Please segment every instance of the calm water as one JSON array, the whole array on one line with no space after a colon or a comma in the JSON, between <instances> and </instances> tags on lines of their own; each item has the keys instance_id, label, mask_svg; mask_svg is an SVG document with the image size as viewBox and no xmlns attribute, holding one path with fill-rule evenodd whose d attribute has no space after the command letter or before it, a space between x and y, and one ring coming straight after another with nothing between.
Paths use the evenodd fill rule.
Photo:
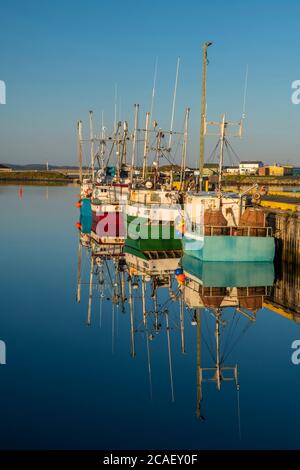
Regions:
<instances>
[{"instance_id":1,"label":"calm water","mask_svg":"<svg viewBox=\"0 0 300 470\"><path fill-rule=\"evenodd\" d=\"M180 303L178 284L174 279L171 286L158 288L156 301L150 278L145 284L145 298L147 318L143 323L141 279L132 271L129 283L128 274L112 261L94 262L90 326L87 326L91 249L82 247L81 303L76 302L77 280L78 233L74 226L79 212L74 206L79 190L75 188L24 187L22 200L17 186L0 187L1 227L1 298L0 339L6 343L6 365L0 365L1 408L0 431L0 448L5 449L84 449L185 448L198 449L279 448L283 449L300 448L299 428L300 414L299 392L300 382L300 366L291 364L292 342L300 338L300 326L296 323L297 315L290 314L290 318L265 308L259 308L251 321L231 307L223 310L220 320L222 356L225 365L238 366L239 393L234 381L223 382L219 392L214 382L202 384L201 420L197 418L197 349L200 334L194 318L195 310L184 304L184 329L180 317ZM216 344L215 332L216 318L212 310L201 309L200 367L214 367ZM297 296L290 290L295 275L278 273L273 295L297 302ZM132 317L135 357L132 357L131 324ZM182 353L182 336L184 332L185 353ZM124 279L124 292L118 290Z\"/></svg>"}]
</instances>

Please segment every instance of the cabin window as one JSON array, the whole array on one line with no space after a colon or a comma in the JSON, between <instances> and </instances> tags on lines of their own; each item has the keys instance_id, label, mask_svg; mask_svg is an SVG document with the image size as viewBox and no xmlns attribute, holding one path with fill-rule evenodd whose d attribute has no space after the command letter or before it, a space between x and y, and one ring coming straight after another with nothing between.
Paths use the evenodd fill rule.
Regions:
<instances>
[{"instance_id":1,"label":"cabin window","mask_svg":"<svg viewBox=\"0 0 300 470\"><path fill-rule=\"evenodd\" d=\"M151 202L158 202L159 204L160 200L160 195L155 193L151 194Z\"/></svg>"}]
</instances>

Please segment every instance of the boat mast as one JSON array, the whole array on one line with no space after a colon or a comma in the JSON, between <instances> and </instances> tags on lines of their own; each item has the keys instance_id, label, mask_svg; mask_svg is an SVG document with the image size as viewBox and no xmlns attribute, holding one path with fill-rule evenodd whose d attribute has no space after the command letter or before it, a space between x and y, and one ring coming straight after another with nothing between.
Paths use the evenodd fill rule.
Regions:
<instances>
[{"instance_id":1,"label":"boat mast","mask_svg":"<svg viewBox=\"0 0 300 470\"><path fill-rule=\"evenodd\" d=\"M82 184L82 178L83 180L82 173L82 121L80 120L79 119L77 127L78 131L78 146L79 164L79 176L80 184Z\"/></svg>"},{"instance_id":2,"label":"boat mast","mask_svg":"<svg viewBox=\"0 0 300 470\"><path fill-rule=\"evenodd\" d=\"M222 178L223 170L224 156L224 152L225 132L226 125L225 118L225 114L223 114L222 119L220 123L220 152L219 165L218 184L218 188L219 198L221 198Z\"/></svg>"},{"instance_id":3,"label":"boat mast","mask_svg":"<svg viewBox=\"0 0 300 470\"><path fill-rule=\"evenodd\" d=\"M159 168L159 160L161 153L161 145L162 131L163 130L159 129L157 134L156 153L154 169L155 173L154 178L154 189L156 189L156 186Z\"/></svg>"},{"instance_id":4,"label":"boat mast","mask_svg":"<svg viewBox=\"0 0 300 470\"><path fill-rule=\"evenodd\" d=\"M153 119L153 115L154 103L156 87L157 74L158 62L158 57L156 57L154 73L153 83L152 94L151 102L150 113L150 119Z\"/></svg>"},{"instance_id":5,"label":"boat mast","mask_svg":"<svg viewBox=\"0 0 300 470\"><path fill-rule=\"evenodd\" d=\"M156 286L153 285L153 305L154 309L155 325L155 329L157 333L159 330L158 313L157 296L157 290ZM152 282L154 282L153 280Z\"/></svg>"},{"instance_id":6,"label":"boat mast","mask_svg":"<svg viewBox=\"0 0 300 470\"><path fill-rule=\"evenodd\" d=\"M126 301L125 294L125 274L123 270L121 273L121 295L122 309L122 313L125 313L125 299Z\"/></svg>"},{"instance_id":7,"label":"boat mast","mask_svg":"<svg viewBox=\"0 0 300 470\"><path fill-rule=\"evenodd\" d=\"M142 277L142 306L143 322L145 327L146 325L146 320L147 316L146 311L146 307L145 290L145 281L143 275Z\"/></svg>"},{"instance_id":8,"label":"boat mast","mask_svg":"<svg viewBox=\"0 0 300 470\"><path fill-rule=\"evenodd\" d=\"M182 185L184 177L184 173L186 166L187 149L188 133L188 125L190 108L186 108L185 116L184 135L183 145L182 152L181 171L180 176L180 190L182 190Z\"/></svg>"},{"instance_id":9,"label":"boat mast","mask_svg":"<svg viewBox=\"0 0 300 470\"><path fill-rule=\"evenodd\" d=\"M180 62L180 58L179 56L177 60L176 73L173 98L172 108L171 121L169 139L168 148L169 152L171 150L171 146L173 129L174 119L175 109L177 90L178 80L179 68Z\"/></svg>"},{"instance_id":10,"label":"boat mast","mask_svg":"<svg viewBox=\"0 0 300 470\"><path fill-rule=\"evenodd\" d=\"M169 317L169 313L167 309L166 316L166 323L167 337L168 349L169 369L170 376L171 392L172 402L176 401L175 400L174 391L173 377L172 360L171 351L170 334Z\"/></svg>"},{"instance_id":11,"label":"boat mast","mask_svg":"<svg viewBox=\"0 0 300 470\"><path fill-rule=\"evenodd\" d=\"M219 157L218 180L218 194L221 201L222 177L224 162L224 146L228 137L237 137L242 138L243 122L243 117L239 122L229 121L225 119L225 113L221 117L221 121L205 121L205 135L217 135L219 139L220 148ZM207 126L218 126L219 129L217 134L211 131L206 132ZM233 127L232 131L228 132L229 127Z\"/></svg>"},{"instance_id":12,"label":"boat mast","mask_svg":"<svg viewBox=\"0 0 300 470\"><path fill-rule=\"evenodd\" d=\"M133 143L132 150L131 169L131 175L130 180L132 185L133 179L134 166L136 159L136 154L137 134L138 118L139 108L139 104L135 104L134 106L135 110L134 117L134 130Z\"/></svg>"},{"instance_id":13,"label":"boat mast","mask_svg":"<svg viewBox=\"0 0 300 470\"><path fill-rule=\"evenodd\" d=\"M132 291L132 280L130 276L128 283L129 285L129 297L130 315L130 319L131 343L131 356L134 357L135 357L136 353L135 352L135 346L134 327L134 301Z\"/></svg>"},{"instance_id":14,"label":"boat mast","mask_svg":"<svg viewBox=\"0 0 300 470\"><path fill-rule=\"evenodd\" d=\"M145 132L144 139L144 143L143 162L143 170L142 175L143 181L145 180L146 176L147 168L147 164L148 146L149 124L150 112L147 112L146 115Z\"/></svg>"},{"instance_id":15,"label":"boat mast","mask_svg":"<svg viewBox=\"0 0 300 470\"><path fill-rule=\"evenodd\" d=\"M127 146L127 139L128 129L128 125L127 121L124 121L123 126L123 131L122 146L122 150L120 160L120 168L122 168L122 164L126 164Z\"/></svg>"},{"instance_id":16,"label":"boat mast","mask_svg":"<svg viewBox=\"0 0 300 470\"><path fill-rule=\"evenodd\" d=\"M207 50L210 45L212 45L212 42L205 42L203 45L203 52L202 75L202 91L201 114L200 137L200 189L202 190L203 173L204 161L204 147L205 125L206 103L206 77L207 61L208 63L207 56Z\"/></svg>"},{"instance_id":17,"label":"boat mast","mask_svg":"<svg viewBox=\"0 0 300 470\"><path fill-rule=\"evenodd\" d=\"M239 387L238 380L238 366L227 366L223 365L221 358L221 351L220 330L220 326L222 319L222 308L217 308L212 310L215 317L215 330L216 352L216 359L215 367L200 368L200 383L205 382L215 382L218 390L220 391L221 387L221 383L224 381L234 381L237 388ZM213 376L207 378L202 376L203 372L213 372ZM223 371L227 371L227 375L223 375ZM229 371L231 372L231 376L229 375Z\"/></svg>"},{"instance_id":18,"label":"boat mast","mask_svg":"<svg viewBox=\"0 0 300 470\"><path fill-rule=\"evenodd\" d=\"M146 297L145 280L143 275L142 278L142 307L143 321L145 329L146 343L147 352L148 372L149 377L150 397L152 401L152 394L153 396L152 387L152 380L151 361L150 350L149 339L148 322L147 318L146 301Z\"/></svg>"},{"instance_id":19,"label":"boat mast","mask_svg":"<svg viewBox=\"0 0 300 470\"><path fill-rule=\"evenodd\" d=\"M104 120L104 113L102 110L101 128L101 170L104 170L104 164L105 146L105 137Z\"/></svg>"},{"instance_id":20,"label":"boat mast","mask_svg":"<svg viewBox=\"0 0 300 470\"><path fill-rule=\"evenodd\" d=\"M116 136L117 130L117 85L115 82L115 88L114 111L114 133Z\"/></svg>"},{"instance_id":21,"label":"boat mast","mask_svg":"<svg viewBox=\"0 0 300 470\"><path fill-rule=\"evenodd\" d=\"M88 308L87 325L90 326L91 324L91 318L92 300L93 281L94 262L94 258L92 254L91 256L90 274L89 287L89 293Z\"/></svg>"},{"instance_id":22,"label":"boat mast","mask_svg":"<svg viewBox=\"0 0 300 470\"><path fill-rule=\"evenodd\" d=\"M185 345L184 326L184 306L183 293L181 290L180 301L180 323L181 337L181 341L182 353L185 353Z\"/></svg>"},{"instance_id":23,"label":"boat mast","mask_svg":"<svg viewBox=\"0 0 300 470\"><path fill-rule=\"evenodd\" d=\"M80 242L80 231L79 233L78 251L78 255L77 274L77 292L76 299L77 303L80 303L81 299L81 270L82 252L82 246Z\"/></svg>"},{"instance_id":24,"label":"boat mast","mask_svg":"<svg viewBox=\"0 0 300 470\"><path fill-rule=\"evenodd\" d=\"M197 418L202 419L201 412L202 390L202 380L201 361L200 363L201 355L201 309L197 307L197 315L195 311L197 322L197 389L196 410L196 414Z\"/></svg>"},{"instance_id":25,"label":"boat mast","mask_svg":"<svg viewBox=\"0 0 300 470\"><path fill-rule=\"evenodd\" d=\"M221 310L217 309L215 314L216 322L216 328L215 332L216 342L216 375L215 377L218 390L220 390L221 386L222 374L221 364L220 357L220 324Z\"/></svg>"},{"instance_id":26,"label":"boat mast","mask_svg":"<svg viewBox=\"0 0 300 470\"><path fill-rule=\"evenodd\" d=\"M94 182L94 148L93 129L93 111L89 111L89 120L90 138L90 159L92 175L92 182Z\"/></svg>"},{"instance_id":27,"label":"boat mast","mask_svg":"<svg viewBox=\"0 0 300 470\"><path fill-rule=\"evenodd\" d=\"M115 136L116 154L117 158L116 167L116 181L119 182L120 180L121 163L120 158L120 151L121 147L120 136L120 130L121 124L120 120L117 124Z\"/></svg>"}]
</instances>

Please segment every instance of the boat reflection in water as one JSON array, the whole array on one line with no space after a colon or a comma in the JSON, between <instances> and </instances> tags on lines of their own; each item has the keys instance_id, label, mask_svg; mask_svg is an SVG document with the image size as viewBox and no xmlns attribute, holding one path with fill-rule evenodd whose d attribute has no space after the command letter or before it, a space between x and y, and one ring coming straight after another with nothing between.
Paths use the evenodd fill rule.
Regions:
<instances>
[{"instance_id":1,"label":"boat reflection in water","mask_svg":"<svg viewBox=\"0 0 300 470\"><path fill-rule=\"evenodd\" d=\"M223 381L234 381L237 391L238 409L239 411L239 396L238 365L226 364L227 360L237 344L249 327L256 319L257 312L263 307L264 300L269 294L274 281L274 268L273 263L246 263L202 262L185 254L182 259L182 265L186 279L185 284L182 288L184 293L184 302L194 313L193 322L197 329L197 398L196 413L198 418L203 419L201 412L201 402L203 398L203 382L212 382L216 384L219 391ZM201 345L203 341L207 347L214 364L209 367L201 367ZM214 327L215 345L212 344L208 323L213 318ZM206 331L202 326L203 322L207 326Z\"/></svg>"},{"instance_id":2,"label":"boat reflection in water","mask_svg":"<svg viewBox=\"0 0 300 470\"><path fill-rule=\"evenodd\" d=\"M168 359L172 401L175 401L173 378L172 358L171 351L171 331L175 329L180 330L181 336L182 352L185 352L184 335L183 299L176 282L174 282L174 272L180 261L181 251L176 250L164 251L148 251L142 252L134 249L131 242L131 246L125 245L124 249L125 257L128 273L128 280L130 315L131 343L131 356L136 356L135 339L135 333L144 333L146 341L148 366L150 390L150 394L152 398L151 359L149 342L154 340L156 336L162 331L166 332L168 352ZM167 298L163 301L159 295L162 290L167 294ZM180 321L178 325L177 308L179 302L180 308ZM141 315L138 315L140 311L138 301L141 301ZM138 308L134 308L137 304Z\"/></svg>"},{"instance_id":3,"label":"boat reflection in water","mask_svg":"<svg viewBox=\"0 0 300 470\"><path fill-rule=\"evenodd\" d=\"M266 308L284 317L294 321L298 324L300 324L300 266L296 266L285 264L281 264L276 271L276 280L273 287L272 287L270 296L266 301L264 305Z\"/></svg>"},{"instance_id":4,"label":"boat reflection in water","mask_svg":"<svg viewBox=\"0 0 300 470\"><path fill-rule=\"evenodd\" d=\"M293 300L288 308L283 306L287 304L284 287L287 280L293 278L284 271L276 280L273 263L252 263L204 262L191 256L183 255L180 250L156 251L140 251L132 246L132 242L127 247L126 240L108 243L99 242L99 238L93 235L93 231L89 234L80 232L78 255L77 302L81 300L81 286L85 284L81 278L81 260L83 249L88 256L89 263L87 321L88 326L92 324L92 302L94 297L100 299L100 326L102 319L102 307L106 315L110 315L109 302L111 306L112 349L114 350L115 323L121 314L128 318L128 334L130 353L133 358L137 356L137 334L145 339L147 355L147 372L149 377L150 393L152 397L152 367L151 360L158 335L165 341L166 347L171 400L175 400L172 353L179 340L181 354L195 349L196 357L196 414L199 419L204 417L204 405L203 398L209 391L209 383L215 384L217 389L221 391L223 382L231 382L236 388L239 401L239 373L237 360L232 361L238 345L250 326L255 324L257 315L266 308L298 321L297 312L292 310ZM175 272L180 268L185 282L179 282ZM286 291L296 294L296 287L288 286ZM195 344L190 342L190 337L195 338ZM191 336L187 329L195 330ZM281 300L279 292L285 297ZM160 371L160 378L165 374ZM299 284L299 276L295 282Z\"/></svg>"}]
</instances>

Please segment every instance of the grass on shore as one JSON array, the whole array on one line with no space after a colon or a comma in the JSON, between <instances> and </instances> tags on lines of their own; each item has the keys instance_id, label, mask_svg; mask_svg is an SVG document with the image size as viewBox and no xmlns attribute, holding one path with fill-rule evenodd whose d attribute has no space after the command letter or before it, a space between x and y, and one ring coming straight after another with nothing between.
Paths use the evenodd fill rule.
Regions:
<instances>
[{"instance_id":1,"label":"grass on shore","mask_svg":"<svg viewBox=\"0 0 300 470\"><path fill-rule=\"evenodd\" d=\"M62 182L60 181L66 182L70 182L73 180L62 173L50 171L11 171L7 172L1 171L0 174L0 182L3 181L41 181Z\"/></svg>"}]
</instances>

